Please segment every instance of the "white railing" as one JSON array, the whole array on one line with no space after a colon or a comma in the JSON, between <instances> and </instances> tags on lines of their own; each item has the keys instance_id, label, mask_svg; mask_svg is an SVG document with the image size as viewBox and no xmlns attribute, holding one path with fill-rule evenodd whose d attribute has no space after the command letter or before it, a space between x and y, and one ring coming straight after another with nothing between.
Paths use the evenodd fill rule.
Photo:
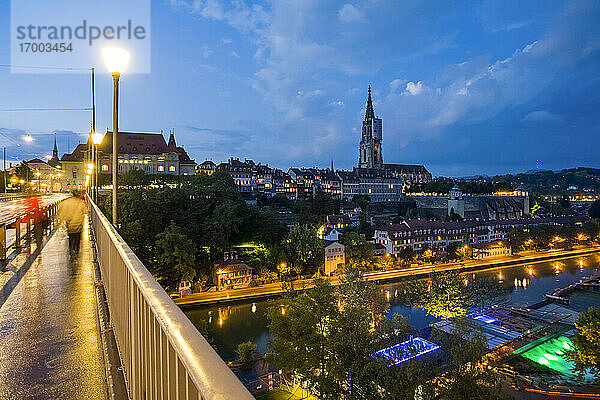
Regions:
<instances>
[{"instance_id":1,"label":"white railing","mask_svg":"<svg viewBox=\"0 0 600 400\"><path fill-rule=\"evenodd\" d=\"M121 237L94 203L90 201L90 213L102 278L110 313L110 317L122 361L130 399L196 400L253 399L252 396L186 316L175 304Z\"/></svg>"},{"instance_id":2,"label":"white railing","mask_svg":"<svg viewBox=\"0 0 600 400\"><path fill-rule=\"evenodd\" d=\"M0 202L5 201L9 201L27 197L31 196L25 193L0 193Z\"/></svg>"}]
</instances>

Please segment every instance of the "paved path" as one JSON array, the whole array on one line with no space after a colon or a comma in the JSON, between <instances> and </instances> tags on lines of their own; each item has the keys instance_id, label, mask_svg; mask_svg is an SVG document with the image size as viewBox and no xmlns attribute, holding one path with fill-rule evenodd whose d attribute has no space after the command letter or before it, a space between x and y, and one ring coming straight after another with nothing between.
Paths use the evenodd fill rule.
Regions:
<instances>
[{"instance_id":1,"label":"paved path","mask_svg":"<svg viewBox=\"0 0 600 400\"><path fill-rule=\"evenodd\" d=\"M80 255L73 261L69 261L67 237L63 230L56 231L47 242L39 255L0 308L0 399L106 399L106 390L104 366L98 328L93 267L91 261L90 244L86 226L82 239Z\"/></svg>"}]
</instances>

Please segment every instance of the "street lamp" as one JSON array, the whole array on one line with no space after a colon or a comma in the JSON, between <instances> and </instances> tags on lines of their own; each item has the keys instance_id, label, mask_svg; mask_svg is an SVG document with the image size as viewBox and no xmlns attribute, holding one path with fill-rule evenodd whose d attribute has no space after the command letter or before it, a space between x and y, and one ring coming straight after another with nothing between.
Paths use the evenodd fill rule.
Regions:
<instances>
[{"instance_id":1,"label":"street lamp","mask_svg":"<svg viewBox=\"0 0 600 400\"><path fill-rule=\"evenodd\" d=\"M114 86L113 109L113 116L112 165L112 224L116 227L117 220L116 216L117 212L117 147L118 125L118 103L119 81L121 75L126 68L129 60L129 53L122 49L111 47L107 47L103 51L105 62L113 78Z\"/></svg>"}]
</instances>

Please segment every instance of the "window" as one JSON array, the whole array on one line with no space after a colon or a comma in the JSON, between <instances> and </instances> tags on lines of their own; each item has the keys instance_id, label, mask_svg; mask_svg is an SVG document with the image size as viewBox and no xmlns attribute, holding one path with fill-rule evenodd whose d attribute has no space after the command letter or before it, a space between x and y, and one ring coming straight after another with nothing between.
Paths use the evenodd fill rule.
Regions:
<instances>
[{"instance_id":1,"label":"window","mask_svg":"<svg viewBox=\"0 0 600 400\"><path fill-rule=\"evenodd\" d=\"M108 171L108 166L107 164L103 164L101 167L101 170L104 171Z\"/></svg>"},{"instance_id":2,"label":"window","mask_svg":"<svg viewBox=\"0 0 600 400\"><path fill-rule=\"evenodd\" d=\"M160 165L158 167L158 171L160 172L164 172L164 166Z\"/></svg>"},{"instance_id":3,"label":"window","mask_svg":"<svg viewBox=\"0 0 600 400\"><path fill-rule=\"evenodd\" d=\"M175 167L176 166L173 165L169 166L169 170L170 172L174 172L175 171Z\"/></svg>"},{"instance_id":4,"label":"window","mask_svg":"<svg viewBox=\"0 0 600 400\"><path fill-rule=\"evenodd\" d=\"M73 179L76 179L77 177L77 173L74 169L72 173Z\"/></svg>"}]
</instances>

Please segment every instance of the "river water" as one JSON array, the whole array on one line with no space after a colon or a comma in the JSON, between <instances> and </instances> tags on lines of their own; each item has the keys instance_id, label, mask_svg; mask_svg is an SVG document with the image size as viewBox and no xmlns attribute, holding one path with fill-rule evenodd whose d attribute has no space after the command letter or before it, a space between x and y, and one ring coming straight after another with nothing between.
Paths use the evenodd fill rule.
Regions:
<instances>
[{"instance_id":1,"label":"river water","mask_svg":"<svg viewBox=\"0 0 600 400\"><path fill-rule=\"evenodd\" d=\"M544 299L545 294L553 292L556 288L565 286L591 274L593 270L600 269L600 255L591 256L505 268L466 274L467 280L482 277L488 277L497 281L498 289L490 301L495 304L507 304L517 306L529 305ZM196 326L207 328L208 338L216 347L218 353L226 362L236 359L235 350L240 342L251 341L256 344L260 353L268 351L268 343L270 336L266 311L272 299L252 302L184 309L185 314ZM390 301L390 314L398 313L408 318L414 329L423 329L436 320L423 309L406 305L396 299L402 283L391 283L380 286ZM600 295L584 292L575 292L570 298L570 307L580 312L591 306L600 306Z\"/></svg>"}]
</instances>

